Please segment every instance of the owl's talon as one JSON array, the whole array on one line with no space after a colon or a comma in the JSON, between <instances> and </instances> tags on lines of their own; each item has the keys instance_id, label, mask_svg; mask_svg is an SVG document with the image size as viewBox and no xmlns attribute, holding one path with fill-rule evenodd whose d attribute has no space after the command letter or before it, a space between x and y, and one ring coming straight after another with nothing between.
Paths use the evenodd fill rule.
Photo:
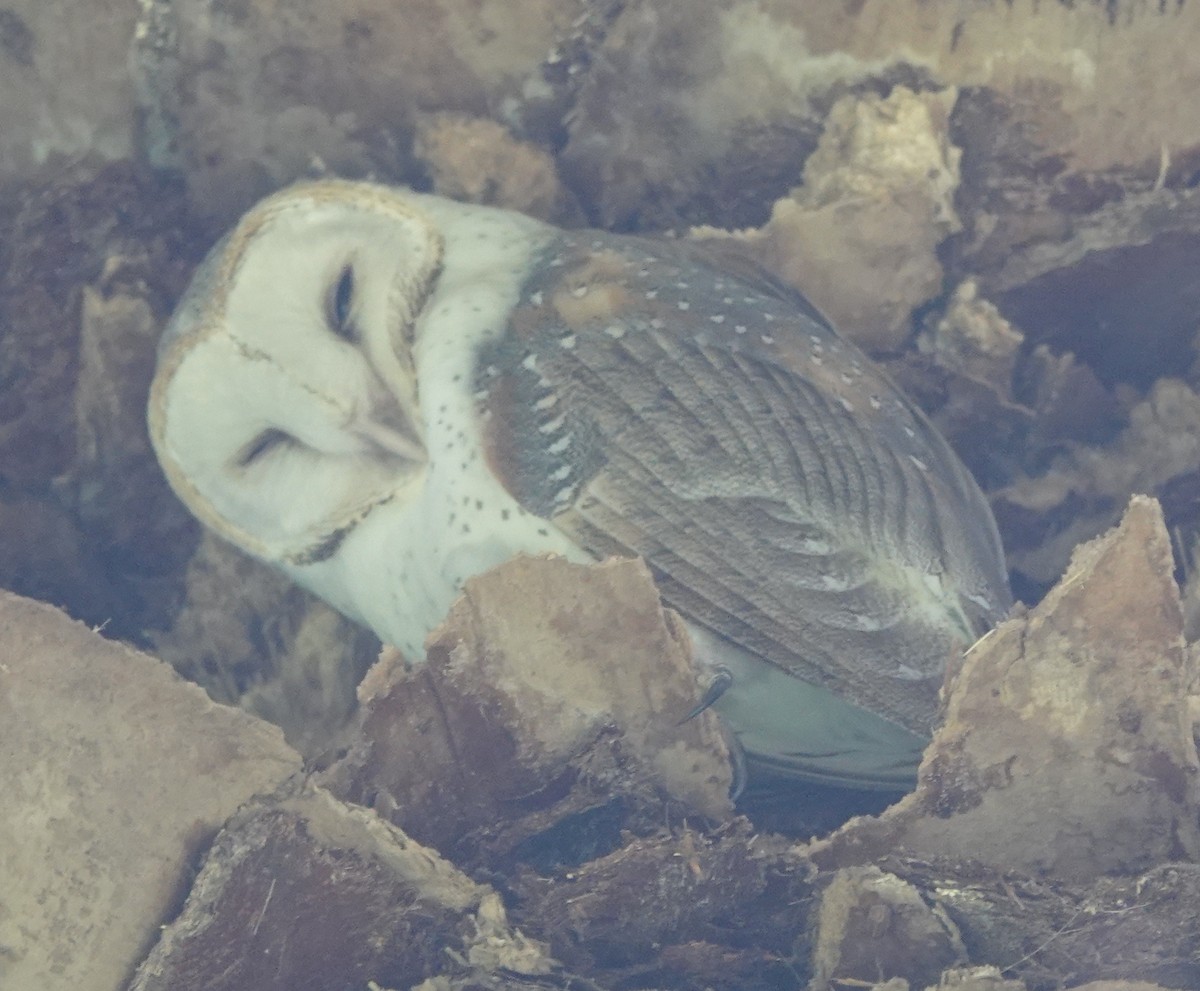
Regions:
<instances>
[{"instance_id":1,"label":"owl's talon","mask_svg":"<svg viewBox=\"0 0 1200 991\"><path fill-rule=\"evenodd\" d=\"M709 683L701 700L677 725L681 725L696 717L716 703L733 684L733 677L729 669L722 666L715 669L713 677Z\"/></svg>"}]
</instances>

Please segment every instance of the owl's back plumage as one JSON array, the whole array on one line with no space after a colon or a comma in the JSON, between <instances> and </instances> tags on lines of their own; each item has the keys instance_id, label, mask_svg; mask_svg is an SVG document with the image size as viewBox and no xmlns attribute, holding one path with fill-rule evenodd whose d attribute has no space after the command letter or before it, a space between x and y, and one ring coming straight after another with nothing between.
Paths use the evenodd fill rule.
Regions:
<instances>
[{"instance_id":1,"label":"owl's back plumage","mask_svg":"<svg viewBox=\"0 0 1200 991\"><path fill-rule=\"evenodd\" d=\"M409 650L440 620L460 580L517 552L557 551L573 557L641 554L656 573L664 599L692 623L703 663L735 672L722 707L754 757L801 775L859 784L897 785L910 775L932 721L945 662L1004 614L1010 603L999 539L986 502L969 474L928 421L875 366L797 295L736 261L718 260L691 244L594 233L566 233L517 215L395 191L439 242L440 269L427 280L407 333L393 342L414 372L416 389L398 399L426 453L425 462L318 555L280 562L294 577ZM168 459L179 447L155 441ZM357 184L336 184L353 200Z\"/></svg>"}]
</instances>

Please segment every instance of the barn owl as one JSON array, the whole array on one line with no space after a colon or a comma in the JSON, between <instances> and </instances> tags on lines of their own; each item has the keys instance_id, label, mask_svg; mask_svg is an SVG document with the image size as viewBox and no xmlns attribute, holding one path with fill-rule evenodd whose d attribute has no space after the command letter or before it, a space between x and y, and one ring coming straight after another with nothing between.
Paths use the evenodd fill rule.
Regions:
<instances>
[{"instance_id":1,"label":"barn owl","mask_svg":"<svg viewBox=\"0 0 1200 991\"><path fill-rule=\"evenodd\" d=\"M841 785L890 789L909 785L932 725L946 662L1007 612L1011 600L996 526L979 488L939 434L888 378L801 297L750 267L684 242L559 229L519 214L368 183L324 181L287 188L253 207L203 262L162 337L148 411L152 442L171 486L199 519L240 548L270 563L415 659L466 579L521 552L591 560L614 554L644 556L667 602L686 619L708 694L754 767Z\"/></svg>"}]
</instances>

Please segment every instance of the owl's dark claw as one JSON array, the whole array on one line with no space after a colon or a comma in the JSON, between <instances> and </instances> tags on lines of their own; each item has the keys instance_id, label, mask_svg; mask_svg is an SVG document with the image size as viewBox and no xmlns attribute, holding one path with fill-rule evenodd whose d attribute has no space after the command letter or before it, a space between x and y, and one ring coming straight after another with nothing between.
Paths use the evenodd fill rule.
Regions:
<instances>
[{"instance_id":1,"label":"owl's dark claw","mask_svg":"<svg viewBox=\"0 0 1200 991\"><path fill-rule=\"evenodd\" d=\"M712 679L707 687L701 701L676 725L681 725L701 714L719 700L722 695L733 685L733 676L727 668L722 666L716 668Z\"/></svg>"}]
</instances>

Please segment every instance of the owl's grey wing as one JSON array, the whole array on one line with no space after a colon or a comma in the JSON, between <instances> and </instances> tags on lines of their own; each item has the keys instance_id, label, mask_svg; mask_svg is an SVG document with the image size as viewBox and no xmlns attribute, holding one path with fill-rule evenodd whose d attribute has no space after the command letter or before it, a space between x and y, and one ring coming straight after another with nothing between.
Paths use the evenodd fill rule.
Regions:
<instances>
[{"instance_id":1,"label":"owl's grey wing","mask_svg":"<svg viewBox=\"0 0 1200 991\"><path fill-rule=\"evenodd\" d=\"M479 355L479 395L485 399L485 434L493 469L522 505L554 523L595 554L636 553L647 559L669 604L729 640L910 729L927 733L946 660L1004 613L1010 603L1003 560L992 517L975 483L932 426L860 352L836 335L816 311L766 282L727 277L687 247L622 238L581 245L567 237L557 246L525 288L507 334Z\"/></svg>"}]
</instances>

